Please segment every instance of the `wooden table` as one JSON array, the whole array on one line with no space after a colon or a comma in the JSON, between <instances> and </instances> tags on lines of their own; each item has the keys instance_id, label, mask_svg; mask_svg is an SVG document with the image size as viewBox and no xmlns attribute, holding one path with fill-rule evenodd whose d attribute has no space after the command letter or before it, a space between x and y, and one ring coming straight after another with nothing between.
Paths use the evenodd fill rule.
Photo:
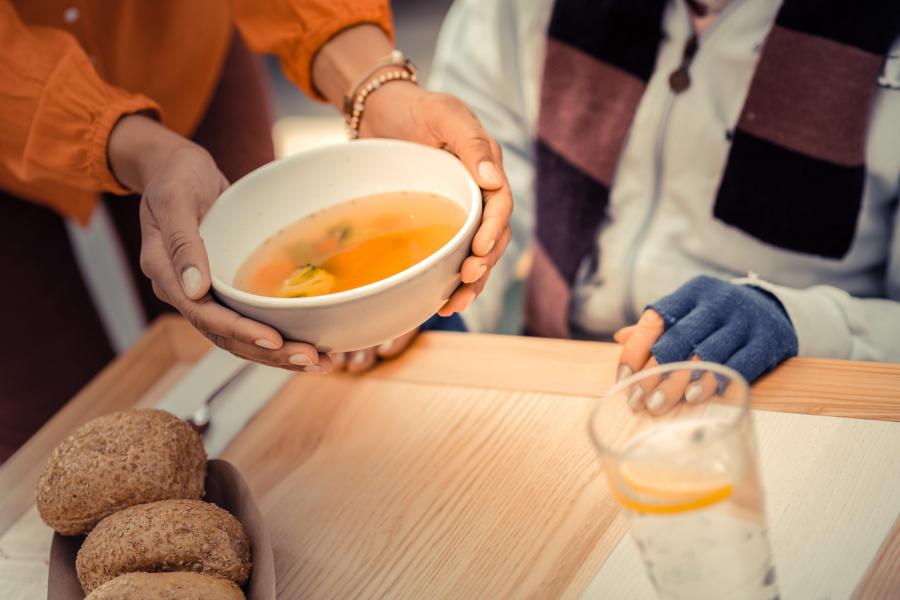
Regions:
<instances>
[{"instance_id":1,"label":"wooden table","mask_svg":"<svg viewBox=\"0 0 900 600\"><path fill-rule=\"evenodd\" d=\"M618 347L601 343L433 332L422 336L403 357L361 377L301 375L291 380L231 444L223 455L244 473L271 528L280 597L287 598L579 598L627 530L609 494L584 430L589 403L611 385ZM133 349L112 363L0 469L0 587L3 598L41 598L44 594L50 534L33 509L33 487L48 452L74 427L98 415L136 405L151 405L210 348L206 340L178 318L162 318ZM754 386L754 409L900 421L900 365L795 358ZM900 589L900 521L885 538L854 595L858 598L890 597Z\"/></svg>"}]
</instances>

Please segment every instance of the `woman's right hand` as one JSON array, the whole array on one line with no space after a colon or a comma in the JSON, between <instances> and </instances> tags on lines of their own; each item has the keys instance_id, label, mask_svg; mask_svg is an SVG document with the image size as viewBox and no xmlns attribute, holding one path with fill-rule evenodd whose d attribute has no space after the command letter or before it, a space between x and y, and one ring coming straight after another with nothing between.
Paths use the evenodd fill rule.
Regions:
<instances>
[{"instance_id":1,"label":"woman's right hand","mask_svg":"<svg viewBox=\"0 0 900 600\"><path fill-rule=\"evenodd\" d=\"M309 372L328 372L331 368L331 359L326 355L320 355L311 344L287 341L273 328L238 314L217 302L210 293L211 277L205 246L199 234L199 222L216 199L229 185L212 158L203 148L169 130L154 120L138 115L130 115L121 119L111 132L108 145L108 156L111 170L124 185L142 194L140 209L142 244L140 262L142 271L151 280L156 296L174 307L216 345L243 358L268 365Z\"/></svg>"}]
</instances>

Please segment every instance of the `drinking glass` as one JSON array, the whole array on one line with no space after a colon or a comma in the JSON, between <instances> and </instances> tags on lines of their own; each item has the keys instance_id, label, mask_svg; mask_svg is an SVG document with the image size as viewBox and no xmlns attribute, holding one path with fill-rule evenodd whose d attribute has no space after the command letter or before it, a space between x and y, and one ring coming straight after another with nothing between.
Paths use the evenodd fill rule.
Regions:
<instances>
[{"instance_id":1,"label":"drinking glass","mask_svg":"<svg viewBox=\"0 0 900 600\"><path fill-rule=\"evenodd\" d=\"M596 405L589 421L589 433L601 459L612 494L627 516L631 533L660 599L699 599L774 600L778 595L765 518L763 494L757 468L757 451L753 432L748 383L736 372L724 366L697 361L669 364L645 370L616 384ZM678 402L674 409L660 416L630 409L628 400L636 395L648 399L657 389Z\"/></svg>"}]
</instances>

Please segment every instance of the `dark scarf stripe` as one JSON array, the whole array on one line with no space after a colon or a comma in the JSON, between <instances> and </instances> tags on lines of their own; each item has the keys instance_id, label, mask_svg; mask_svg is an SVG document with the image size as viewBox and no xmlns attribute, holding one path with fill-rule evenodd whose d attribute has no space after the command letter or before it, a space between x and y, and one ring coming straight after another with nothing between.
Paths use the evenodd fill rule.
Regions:
<instances>
[{"instance_id":1,"label":"dark scarf stripe","mask_svg":"<svg viewBox=\"0 0 900 600\"><path fill-rule=\"evenodd\" d=\"M538 202L536 208L535 231L549 257L567 284L572 285L581 259L593 249L595 241L595 230L606 214L609 188L572 164L546 144L538 140L537 147L537 160L543 175L536 181L537 195L544 198L553 198L553 202ZM591 202L581 201L585 194L590 196Z\"/></svg>"},{"instance_id":2,"label":"dark scarf stripe","mask_svg":"<svg viewBox=\"0 0 900 600\"><path fill-rule=\"evenodd\" d=\"M833 258L843 257L851 248L863 190L865 139L878 70L900 26L900 11L893 0L866 0L850 5L844 0L785 0L765 45L735 132L714 208L715 217L764 242L791 250ZM665 0L557 0L549 26L537 144L537 240L543 257L534 266L542 271L529 287L529 328L537 334L564 335L557 325L548 333L532 322L560 322L560 317L534 317L557 303L543 301L536 307L530 298L541 298L540 281L572 286L581 260L594 248L594 235L605 216L612 175L645 84L654 71Z\"/></svg>"},{"instance_id":3,"label":"dark scarf stripe","mask_svg":"<svg viewBox=\"0 0 900 600\"><path fill-rule=\"evenodd\" d=\"M665 3L659 0L557 0L548 30L548 38L566 42L589 55L637 77L645 82L651 77L656 58L658 42L662 39L661 23Z\"/></svg>"},{"instance_id":4,"label":"dark scarf stripe","mask_svg":"<svg viewBox=\"0 0 900 600\"><path fill-rule=\"evenodd\" d=\"M865 175L865 165L845 166L816 159L809 155L794 151L742 131L737 130L714 208L714 217L739 228L747 234L783 249L831 257L844 256L852 243L859 212Z\"/></svg>"},{"instance_id":5,"label":"dark scarf stripe","mask_svg":"<svg viewBox=\"0 0 900 600\"><path fill-rule=\"evenodd\" d=\"M900 3L894 0L785 0L775 22L785 28L856 47L869 53L883 56L887 51L900 30Z\"/></svg>"}]
</instances>

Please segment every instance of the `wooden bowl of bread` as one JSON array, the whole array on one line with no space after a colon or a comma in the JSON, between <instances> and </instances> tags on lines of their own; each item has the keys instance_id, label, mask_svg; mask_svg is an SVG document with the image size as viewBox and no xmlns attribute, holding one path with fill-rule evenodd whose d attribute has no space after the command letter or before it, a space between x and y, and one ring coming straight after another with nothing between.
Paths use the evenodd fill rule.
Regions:
<instances>
[{"instance_id":1,"label":"wooden bowl of bread","mask_svg":"<svg viewBox=\"0 0 900 600\"><path fill-rule=\"evenodd\" d=\"M200 436L184 422L168 412L152 409L138 409L98 417L79 428L53 451L36 488L38 509L45 522L55 530L49 563L48 600L160 599L181 598L192 600L271 600L275 598L274 562L265 525L250 492L237 469L222 460L207 461Z\"/></svg>"}]
</instances>

